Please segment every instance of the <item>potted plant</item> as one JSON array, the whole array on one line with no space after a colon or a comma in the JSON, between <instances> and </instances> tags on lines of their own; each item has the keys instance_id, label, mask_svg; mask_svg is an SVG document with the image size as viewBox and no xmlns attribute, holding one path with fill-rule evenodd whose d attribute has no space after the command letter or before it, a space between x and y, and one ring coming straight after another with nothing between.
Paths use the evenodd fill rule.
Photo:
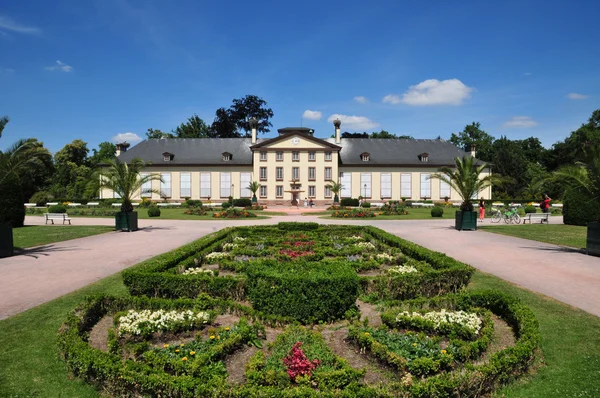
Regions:
<instances>
[{"instance_id":1,"label":"potted plant","mask_svg":"<svg viewBox=\"0 0 600 398\"><path fill-rule=\"evenodd\" d=\"M342 189L343 189L343 185L339 182L332 181L327 185L326 185L331 191L334 195L334 204L339 204L339 195Z\"/></svg>"},{"instance_id":2,"label":"potted plant","mask_svg":"<svg viewBox=\"0 0 600 398\"><path fill-rule=\"evenodd\" d=\"M257 203L257 198L256 193L260 188L260 183L256 181L254 181L249 184L248 189L251 190L252 194L252 202L253 204Z\"/></svg>"},{"instance_id":3,"label":"potted plant","mask_svg":"<svg viewBox=\"0 0 600 398\"><path fill-rule=\"evenodd\" d=\"M488 165L477 165L477 160L472 157L462 156L464 157L455 159L455 167L451 168L447 166L438 169L438 173L431 174L431 178L436 178L448 184L458 193L462 200L460 208L456 213L455 218L455 228L460 231L465 230L477 230L477 213L473 211L473 207L472 198L477 197L477 194L492 184L492 176L490 175L480 179L481 174Z\"/></svg>"},{"instance_id":4,"label":"potted plant","mask_svg":"<svg viewBox=\"0 0 600 398\"><path fill-rule=\"evenodd\" d=\"M115 218L115 229L123 231L136 231L138 228L138 216L133 207L132 202L134 196L138 191L142 193L160 193L159 191L151 189L141 189L145 183L155 180L163 181L158 174L149 174L141 176L141 171L147 164L138 158L134 158L129 164L121 161L117 158L112 159L107 162L108 167L99 171L96 177L100 188L107 188L119 195L122 201L120 212L116 213Z\"/></svg>"},{"instance_id":5,"label":"potted plant","mask_svg":"<svg viewBox=\"0 0 600 398\"><path fill-rule=\"evenodd\" d=\"M600 256L600 204L598 203L600 200L600 145L585 148L585 160L576 162L575 165L567 165L562 167L553 173L553 178L565 185L570 189L577 191L586 198L587 205L585 211L591 215L590 220L587 224L586 250L589 255Z\"/></svg>"}]
</instances>

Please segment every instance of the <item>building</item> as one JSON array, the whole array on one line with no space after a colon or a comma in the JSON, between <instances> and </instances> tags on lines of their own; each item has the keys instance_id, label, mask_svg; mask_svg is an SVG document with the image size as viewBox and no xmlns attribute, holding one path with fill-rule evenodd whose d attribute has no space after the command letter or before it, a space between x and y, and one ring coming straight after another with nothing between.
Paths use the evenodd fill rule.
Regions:
<instances>
[{"instance_id":1,"label":"building","mask_svg":"<svg viewBox=\"0 0 600 398\"><path fill-rule=\"evenodd\" d=\"M261 183L257 194L260 203L268 205L289 205L295 197L312 199L316 205L333 202L333 194L327 186L331 181L339 181L343 186L340 197L364 198L374 202L404 198L414 200L444 200L459 201L460 197L447 184L429 177L442 166L453 166L455 157L475 156L474 152L466 153L443 139L370 139L340 138L340 120L335 120L335 138L323 139L315 137L312 129L301 127L281 128L277 137L268 139L257 139L257 131L252 129L252 138L157 139L145 140L129 150L118 145L117 153L119 160L126 162L138 157L150 163L143 173L159 173L164 182L154 181L143 189L153 188L162 194L146 193L139 196L157 200L181 201L187 198L225 202L230 196L251 198L252 194L248 186L253 180ZM478 195L487 199L491 198L491 187ZM102 190L101 198L113 198L112 191Z\"/></svg>"}]
</instances>

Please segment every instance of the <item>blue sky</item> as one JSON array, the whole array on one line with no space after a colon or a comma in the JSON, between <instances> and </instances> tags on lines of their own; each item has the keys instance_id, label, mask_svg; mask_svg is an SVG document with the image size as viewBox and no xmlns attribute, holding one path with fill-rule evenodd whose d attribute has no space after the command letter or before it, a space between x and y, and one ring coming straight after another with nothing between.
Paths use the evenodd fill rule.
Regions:
<instances>
[{"instance_id":1,"label":"blue sky","mask_svg":"<svg viewBox=\"0 0 600 398\"><path fill-rule=\"evenodd\" d=\"M446 138L476 120L493 136L505 135L512 139L538 136L546 147L566 137L600 107L600 84L597 19L600 5L597 1L436 1L420 2L398 1L316 1L231 1L227 2L130 0L64 1L27 0L1 3L0 10L0 115L10 116L0 147L5 147L19 138L38 137L52 152L79 137L90 147L125 136L133 143L150 128L169 131L195 113L210 124L218 107L228 107L233 99L252 94L262 97L274 111L272 137L280 127L303 125L314 128L318 137L327 137L333 132L332 115L340 115L343 131L373 131L382 129L419 138Z\"/></svg>"}]
</instances>

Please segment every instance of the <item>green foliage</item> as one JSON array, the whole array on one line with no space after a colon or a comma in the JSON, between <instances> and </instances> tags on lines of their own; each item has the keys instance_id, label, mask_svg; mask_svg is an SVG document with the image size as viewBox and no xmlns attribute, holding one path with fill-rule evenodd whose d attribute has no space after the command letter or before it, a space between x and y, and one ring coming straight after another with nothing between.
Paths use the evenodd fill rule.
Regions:
<instances>
[{"instance_id":1,"label":"green foliage","mask_svg":"<svg viewBox=\"0 0 600 398\"><path fill-rule=\"evenodd\" d=\"M434 206L431 210L431 216L434 217L442 217L444 211L442 207L438 206Z\"/></svg>"},{"instance_id":2,"label":"green foliage","mask_svg":"<svg viewBox=\"0 0 600 398\"><path fill-rule=\"evenodd\" d=\"M371 208L371 204L370 202L366 202L366 201L362 203L361 206L361 207L366 208Z\"/></svg>"},{"instance_id":3,"label":"green foliage","mask_svg":"<svg viewBox=\"0 0 600 398\"><path fill-rule=\"evenodd\" d=\"M173 132L176 138L205 138L209 137L209 127L198 115L194 114L194 115L190 117L186 123L183 123L174 130Z\"/></svg>"},{"instance_id":4,"label":"green foliage","mask_svg":"<svg viewBox=\"0 0 600 398\"><path fill-rule=\"evenodd\" d=\"M340 205L346 207L357 207L360 205L360 201L358 199L354 198L342 198L340 202Z\"/></svg>"},{"instance_id":5,"label":"green foliage","mask_svg":"<svg viewBox=\"0 0 600 398\"><path fill-rule=\"evenodd\" d=\"M14 227L20 227L24 225L25 211L22 192L18 177L16 174L11 174L4 177L0 183L0 204L0 223L10 223Z\"/></svg>"},{"instance_id":6,"label":"green foliage","mask_svg":"<svg viewBox=\"0 0 600 398\"><path fill-rule=\"evenodd\" d=\"M229 208L233 205L229 202L223 202L221 205L224 210Z\"/></svg>"},{"instance_id":7,"label":"green foliage","mask_svg":"<svg viewBox=\"0 0 600 398\"><path fill-rule=\"evenodd\" d=\"M62 205L53 205L48 207L48 213L66 213L67 211L66 207Z\"/></svg>"},{"instance_id":8,"label":"green foliage","mask_svg":"<svg viewBox=\"0 0 600 398\"><path fill-rule=\"evenodd\" d=\"M161 211L159 207L155 205L153 205L148 208L148 216L151 217L160 217L161 213Z\"/></svg>"},{"instance_id":9,"label":"green foliage","mask_svg":"<svg viewBox=\"0 0 600 398\"><path fill-rule=\"evenodd\" d=\"M252 206L252 202L251 199L247 198L239 198L234 200L233 201L233 206L237 207L241 207Z\"/></svg>"},{"instance_id":10,"label":"green foliage","mask_svg":"<svg viewBox=\"0 0 600 398\"><path fill-rule=\"evenodd\" d=\"M334 211L331 216L337 218L369 218L376 217L376 213L372 211L368 208L367 209L357 208L359 209L346 210Z\"/></svg>"},{"instance_id":11,"label":"green foliage","mask_svg":"<svg viewBox=\"0 0 600 398\"><path fill-rule=\"evenodd\" d=\"M53 197L48 192L44 191L37 191L29 200L30 203L36 203L36 206L45 206L47 202L51 200Z\"/></svg>"},{"instance_id":12,"label":"green foliage","mask_svg":"<svg viewBox=\"0 0 600 398\"><path fill-rule=\"evenodd\" d=\"M471 145L475 145L477 152L477 158L488 161L491 161L492 146L494 138L480 128L480 123L474 121L472 124L465 126L462 132L456 133L452 133L450 141L459 148L467 152L471 151Z\"/></svg>"},{"instance_id":13,"label":"green foliage","mask_svg":"<svg viewBox=\"0 0 600 398\"><path fill-rule=\"evenodd\" d=\"M345 312L353 306L358 295L358 277L354 269L345 262L307 262L300 260L288 262L280 262L276 260L265 260L259 264L253 264L247 269L248 279L248 296L255 309L271 314L290 317L304 323L309 323L319 320L329 321L343 318Z\"/></svg>"},{"instance_id":14,"label":"green foliage","mask_svg":"<svg viewBox=\"0 0 600 398\"><path fill-rule=\"evenodd\" d=\"M525 214L536 213L537 211L537 209L533 206L529 205L524 207Z\"/></svg>"},{"instance_id":15,"label":"green foliage","mask_svg":"<svg viewBox=\"0 0 600 398\"><path fill-rule=\"evenodd\" d=\"M266 107L268 103L261 98L254 95L247 95L246 97L238 99L234 99L232 104L228 109L222 108L217 109L210 131L211 137L227 138L238 137L250 137L251 123L256 123L257 132L261 133L265 133L270 131L269 127L272 127L270 120L274 115L272 110ZM244 130L244 134L239 133Z\"/></svg>"},{"instance_id":16,"label":"green foliage","mask_svg":"<svg viewBox=\"0 0 600 398\"><path fill-rule=\"evenodd\" d=\"M319 224L315 222L280 222L276 225L278 229L286 231L305 231L316 230L319 228Z\"/></svg>"},{"instance_id":17,"label":"green foliage","mask_svg":"<svg viewBox=\"0 0 600 398\"><path fill-rule=\"evenodd\" d=\"M586 226L588 222L594 221L600 218L600 202L591 198L589 193L581 189L568 189L565 193L563 200L563 223L569 225L573 225Z\"/></svg>"}]
</instances>

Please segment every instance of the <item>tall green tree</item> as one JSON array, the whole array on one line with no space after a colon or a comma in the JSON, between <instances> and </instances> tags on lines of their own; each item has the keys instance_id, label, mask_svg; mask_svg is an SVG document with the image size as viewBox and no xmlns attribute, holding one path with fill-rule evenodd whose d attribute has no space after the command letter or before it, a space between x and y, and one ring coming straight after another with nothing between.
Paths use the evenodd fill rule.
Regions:
<instances>
[{"instance_id":1,"label":"tall green tree","mask_svg":"<svg viewBox=\"0 0 600 398\"><path fill-rule=\"evenodd\" d=\"M257 133L266 133L270 131L269 127L272 127L270 120L274 115L272 109L267 107L267 102L261 98L255 95L248 95L243 98L233 100L233 103L229 109L232 119L235 123L239 132L244 131L247 138L251 135L250 119L254 118L258 121L257 128Z\"/></svg>"},{"instance_id":2,"label":"tall green tree","mask_svg":"<svg viewBox=\"0 0 600 398\"><path fill-rule=\"evenodd\" d=\"M396 135L385 130L382 130L378 132L373 132L370 134L370 138L379 139L391 139L398 138Z\"/></svg>"},{"instance_id":3,"label":"tall green tree","mask_svg":"<svg viewBox=\"0 0 600 398\"><path fill-rule=\"evenodd\" d=\"M197 115L195 114L189 118L187 122L183 123L179 126L173 131L175 138L207 138L209 135L209 126Z\"/></svg>"},{"instance_id":4,"label":"tall green tree","mask_svg":"<svg viewBox=\"0 0 600 398\"><path fill-rule=\"evenodd\" d=\"M452 133L450 140L456 146L468 152L473 144L476 146L477 158L487 161L490 161L492 157L492 146L494 139L490 134L481 129L480 123L474 121L472 124L468 125L459 133Z\"/></svg>"},{"instance_id":5,"label":"tall green tree","mask_svg":"<svg viewBox=\"0 0 600 398\"><path fill-rule=\"evenodd\" d=\"M147 139L153 139L170 138L174 138L175 136L171 133L167 133L157 129L148 128L146 134Z\"/></svg>"},{"instance_id":6,"label":"tall green tree","mask_svg":"<svg viewBox=\"0 0 600 398\"><path fill-rule=\"evenodd\" d=\"M116 156L116 145L110 142L101 142L98 147L98 149L92 149L92 156L89 157L88 162L91 168L95 167L100 163L112 159Z\"/></svg>"},{"instance_id":7,"label":"tall green tree","mask_svg":"<svg viewBox=\"0 0 600 398\"><path fill-rule=\"evenodd\" d=\"M240 137L236 123L232 116L230 110L223 108L219 108L216 112L214 121L212 123L209 135L213 138L235 138Z\"/></svg>"},{"instance_id":8,"label":"tall green tree","mask_svg":"<svg viewBox=\"0 0 600 398\"><path fill-rule=\"evenodd\" d=\"M88 164L88 151L87 144L78 138L55 153L54 158L56 172L53 178L54 183L49 191L56 197L83 198L85 193L88 181L92 171Z\"/></svg>"},{"instance_id":9,"label":"tall green tree","mask_svg":"<svg viewBox=\"0 0 600 398\"><path fill-rule=\"evenodd\" d=\"M10 119L7 117L9 116L4 116L0 118L0 138L2 135L2 133L5 127L9 121Z\"/></svg>"},{"instance_id":10,"label":"tall green tree","mask_svg":"<svg viewBox=\"0 0 600 398\"><path fill-rule=\"evenodd\" d=\"M526 180L525 173L527 169L528 162L523 151L521 146L518 141L510 140L507 137L503 136L493 142L492 146L491 157L490 161L493 165L493 171L507 178L507 181L501 185L495 185L493 188L495 194L505 193L504 197L514 199L519 197L521 192L530 181Z\"/></svg>"}]
</instances>

